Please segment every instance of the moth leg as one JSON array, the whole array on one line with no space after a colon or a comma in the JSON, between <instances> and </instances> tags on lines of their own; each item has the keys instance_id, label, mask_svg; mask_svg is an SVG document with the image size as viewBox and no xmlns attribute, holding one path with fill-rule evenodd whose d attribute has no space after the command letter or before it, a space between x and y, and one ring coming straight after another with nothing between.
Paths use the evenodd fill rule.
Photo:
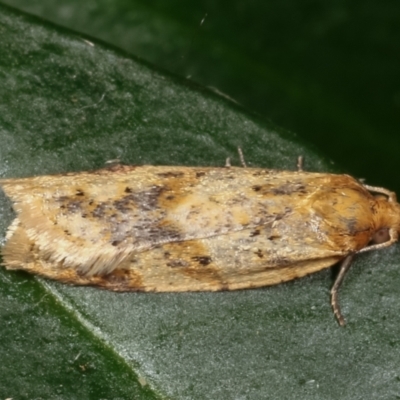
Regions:
<instances>
[{"instance_id":1,"label":"moth leg","mask_svg":"<svg viewBox=\"0 0 400 400\"><path fill-rule=\"evenodd\" d=\"M297 170L298 172L302 172L303 170L304 161L304 157L302 156L298 156L297 163Z\"/></svg>"},{"instance_id":2,"label":"moth leg","mask_svg":"<svg viewBox=\"0 0 400 400\"><path fill-rule=\"evenodd\" d=\"M396 229L390 227L389 231L389 235L390 239L387 241L382 243L376 244L360 249L357 253L361 253L363 252L376 250L388 247L398 241L398 233Z\"/></svg>"},{"instance_id":3,"label":"moth leg","mask_svg":"<svg viewBox=\"0 0 400 400\"><path fill-rule=\"evenodd\" d=\"M345 274L346 274L350 267L355 254L351 254L344 259L341 264L339 273L336 278L331 290L331 303L334 314L340 326L345 326L346 322L341 312L338 299L338 291L344 279Z\"/></svg>"},{"instance_id":4,"label":"moth leg","mask_svg":"<svg viewBox=\"0 0 400 400\"><path fill-rule=\"evenodd\" d=\"M337 277L331 290L331 303L333 310L334 314L338 321L340 326L345 326L345 321L343 316L341 313L339 304L338 299L338 290L344 279L344 277L349 268L354 257L354 254L351 254L344 259L341 265L339 273ZM390 239L384 243L376 244L366 247L358 251L357 253L381 249L390 246L398 240L398 233L396 229L392 228L389 231Z\"/></svg>"},{"instance_id":5,"label":"moth leg","mask_svg":"<svg viewBox=\"0 0 400 400\"><path fill-rule=\"evenodd\" d=\"M378 193L386 195L388 197L388 201L391 202L397 202L396 194L393 192L381 187L376 187L363 184L364 187L369 191Z\"/></svg>"},{"instance_id":6,"label":"moth leg","mask_svg":"<svg viewBox=\"0 0 400 400\"><path fill-rule=\"evenodd\" d=\"M238 152L241 164L242 164L242 167L247 168L246 162L245 162L243 153L241 147L238 147Z\"/></svg>"}]
</instances>

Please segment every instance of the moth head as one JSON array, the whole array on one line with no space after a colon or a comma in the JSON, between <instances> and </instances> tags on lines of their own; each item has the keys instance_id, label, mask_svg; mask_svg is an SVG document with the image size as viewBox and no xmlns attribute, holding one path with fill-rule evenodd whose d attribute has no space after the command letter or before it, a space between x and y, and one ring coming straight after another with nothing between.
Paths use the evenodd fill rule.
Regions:
<instances>
[{"instance_id":1,"label":"moth head","mask_svg":"<svg viewBox=\"0 0 400 400\"><path fill-rule=\"evenodd\" d=\"M393 198L388 197L382 194L374 195L375 203L374 209L375 217L375 223L376 229L373 235L371 240L373 244L380 244L386 242L391 239L391 235L390 231L393 230L397 231L400 235L400 204Z\"/></svg>"}]
</instances>

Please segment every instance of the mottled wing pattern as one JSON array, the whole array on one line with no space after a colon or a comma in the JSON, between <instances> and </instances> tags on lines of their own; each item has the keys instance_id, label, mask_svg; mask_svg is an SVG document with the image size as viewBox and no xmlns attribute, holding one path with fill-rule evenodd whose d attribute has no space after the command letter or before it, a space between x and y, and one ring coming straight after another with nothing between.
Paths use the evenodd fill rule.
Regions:
<instances>
[{"instance_id":1,"label":"mottled wing pattern","mask_svg":"<svg viewBox=\"0 0 400 400\"><path fill-rule=\"evenodd\" d=\"M94 284L116 290L147 290L162 291L234 289L267 285L305 275L331 265L349 253L365 246L370 239L373 228L367 217L371 211L372 196L355 180L347 176L257 169L225 168L157 167L152 166L132 167L121 166L93 172L31 178L3 180L1 184L7 195L13 200L17 216L9 230L3 254L5 264L10 268L23 268L61 280L84 284Z\"/></svg>"}]
</instances>

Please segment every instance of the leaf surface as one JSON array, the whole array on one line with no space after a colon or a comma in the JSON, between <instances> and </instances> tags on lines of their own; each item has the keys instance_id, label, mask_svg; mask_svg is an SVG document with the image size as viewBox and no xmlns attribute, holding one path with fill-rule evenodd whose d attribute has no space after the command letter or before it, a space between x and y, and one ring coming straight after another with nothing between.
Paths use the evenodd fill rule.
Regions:
<instances>
[{"instance_id":1,"label":"leaf surface","mask_svg":"<svg viewBox=\"0 0 400 400\"><path fill-rule=\"evenodd\" d=\"M119 294L88 288L78 288L38 279L21 272L0 271L0 311L2 326L0 333L0 395L5 398L92 398L251 399L270 398L319 399L387 398L399 392L398 370L398 262L399 251L395 246L385 251L360 256L351 270L340 295L348 326L343 330L337 326L330 308L328 292L333 280L329 270L301 280L266 289L219 293ZM246 111L233 102L187 80L180 79L101 42L1 6L0 11L0 88L0 171L3 178L101 168L107 160L118 159L131 164L224 165L226 157L239 164L236 148L241 145L249 165L294 169L297 155L305 155L308 170L328 171L326 161L291 135L267 121ZM2 238L13 216L7 199L2 196L0 205Z\"/></svg>"}]
</instances>

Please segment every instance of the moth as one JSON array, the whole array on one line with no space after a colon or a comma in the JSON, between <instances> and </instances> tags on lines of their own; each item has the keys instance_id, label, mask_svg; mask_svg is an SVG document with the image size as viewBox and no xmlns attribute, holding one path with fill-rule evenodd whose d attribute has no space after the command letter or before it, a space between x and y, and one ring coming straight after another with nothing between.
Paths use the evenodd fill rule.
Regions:
<instances>
[{"instance_id":1,"label":"moth","mask_svg":"<svg viewBox=\"0 0 400 400\"><path fill-rule=\"evenodd\" d=\"M115 291L171 292L194 291L216 291L255 288L282 283L322 270L342 261L341 268L331 291L331 301L334 313L340 325L345 324L338 302L338 289L355 254L387 247L397 241L400 227L400 208L394 193L382 188L368 186L347 175L293 171L232 167L228 163L226 167L144 166L116 165L96 171L0 180L0 186L12 201L16 216L6 234L6 243L2 251L3 263L8 270L20 269L49 278L76 285L91 285Z\"/></svg>"}]
</instances>

